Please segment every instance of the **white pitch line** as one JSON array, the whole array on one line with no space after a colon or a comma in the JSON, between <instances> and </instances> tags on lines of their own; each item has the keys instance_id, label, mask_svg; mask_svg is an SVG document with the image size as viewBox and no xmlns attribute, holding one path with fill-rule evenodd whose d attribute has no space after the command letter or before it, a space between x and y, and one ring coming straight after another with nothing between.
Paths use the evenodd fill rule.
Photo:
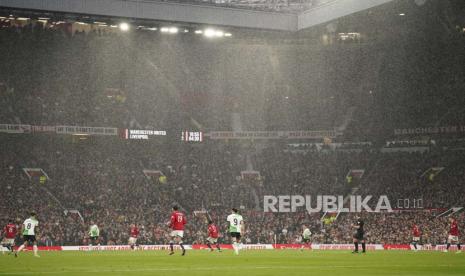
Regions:
<instances>
[{"instance_id":1,"label":"white pitch line","mask_svg":"<svg viewBox=\"0 0 465 276\"><path fill-rule=\"evenodd\" d=\"M230 269L234 269L240 267L238 266L231 267L225 266L220 266L214 267L211 266L207 267L185 268L157 268L135 269L110 269L92 270L88 270L44 271L29 271L7 272L0 272L0 275L28 275L40 273L41 274L58 274L81 273L98 273L111 272L115 273L136 272L178 271L190 271L194 270L201 271L209 271ZM379 266L375 265L371 266L351 265L317 265L313 266L298 266L297 268L302 269L321 269L325 270L332 269L344 269L348 268L359 269L382 268L403 267L403 265L387 265ZM268 269L283 269L296 268L295 266L255 266L251 267L243 266L239 266L243 269L265 270ZM416 265L415 267L427 268L430 267L464 267L465 264L460 266L442 265Z\"/></svg>"}]
</instances>

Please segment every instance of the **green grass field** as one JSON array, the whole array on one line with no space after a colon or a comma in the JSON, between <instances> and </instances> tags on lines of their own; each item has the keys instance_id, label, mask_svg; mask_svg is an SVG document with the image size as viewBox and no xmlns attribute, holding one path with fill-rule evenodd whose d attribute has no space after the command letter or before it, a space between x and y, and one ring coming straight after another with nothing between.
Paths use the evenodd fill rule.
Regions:
<instances>
[{"instance_id":1,"label":"green grass field","mask_svg":"<svg viewBox=\"0 0 465 276\"><path fill-rule=\"evenodd\" d=\"M18 258L6 255L0 255L0 275L150 275L242 275L246 276L261 275L342 275L346 276L355 275L465 275L465 254L434 252L386 251L370 252L364 255L360 254L354 255L347 251L306 251L302 252L297 250L241 251L240 256L235 256L232 251L221 252L187 251L187 256L180 256L179 252L172 256L168 256L166 251L145 251L129 252L125 251L87 252L40 252L41 258L34 258L31 252L22 253Z\"/></svg>"}]
</instances>

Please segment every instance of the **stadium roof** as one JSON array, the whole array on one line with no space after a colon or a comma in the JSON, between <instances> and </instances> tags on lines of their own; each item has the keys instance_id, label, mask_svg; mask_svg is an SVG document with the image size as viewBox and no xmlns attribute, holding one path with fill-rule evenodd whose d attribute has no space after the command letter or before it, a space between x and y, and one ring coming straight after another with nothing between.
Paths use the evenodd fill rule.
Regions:
<instances>
[{"instance_id":1,"label":"stadium roof","mask_svg":"<svg viewBox=\"0 0 465 276\"><path fill-rule=\"evenodd\" d=\"M34 10L76 14L97 15L137 19L160 20L164 21L226 26L288 31L298 31L354 13L393 1L394 0L320 0L318 5L304 6L301 10L297 9L296 13L288 12L278 12L272 7L281 7L269 5L270 9L263 9L264 4L260 6L257 2L266 3L271 1L257 1L251 0L245 1L207 1L197 0L181 1L131 0L63 0L59 1L51 0L0 0L0 7L29 10ZM288 1L292 3L297 1Z\"/></svg>"}]
</instances>

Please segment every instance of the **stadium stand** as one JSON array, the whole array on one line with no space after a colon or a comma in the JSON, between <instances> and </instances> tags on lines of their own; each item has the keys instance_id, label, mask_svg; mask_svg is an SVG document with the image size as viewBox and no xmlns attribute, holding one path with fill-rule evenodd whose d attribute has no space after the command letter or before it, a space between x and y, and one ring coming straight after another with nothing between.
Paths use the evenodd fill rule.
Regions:
<instances>
[{"instance_id":1,"label":"stadium stand","mask_svg":"<svg viewBox=\"0 0 465 276\"><path fill-rule=\"evenodd\" d=\"M334 1L335 0L244 0L191 0L187 1L171 0L150 0L153 1L172 2L176 3L206 5L235 8L250 9L263 11L276 12L289 12L296 13L300 12L320 6Z\"/></svg>"},{"instance_id":2,"label":"stadium stand","mask_svg":"<svg viewBox=\"0 0 465 276\"><path fill-rule=\"evenodd\" d=\"M386 136L393 136L392 128L443 125L459 125L463 120L463 83L447 78L463 65L463 56L454 55L463 44L441 42L425 32L442 35L444 24L424 24L421 18L399 31L376 29L379 40L375 42L369 37L353 43L320 42L303 46L280 37L272 47L267 39L206 42L194 37L168 37L141 31L125 34L98 30L82 31L32 22L20 25L14 20L0 19L0 52L9 54L0 56L0 123L47 125L73 125L127 127L174 130L190 128L194 119L206 130L230 130L231 113L240 111L244 129L282 130L335 128L341 124L350 106L358 107L343 138L349 141L373 141L373 146L345 146L338 150L319 150L313 144L291 149L281 142L259 149L236 143L208 143L196 146L152 142L148 144L131 143L112 137L62 137L43 134L32 136L2 133L0 154L2 185L0 196L0 224L12 217L19 223L31 209L40 214L40 244L87 244L87 229L92 219L101 225L104 244L123 244L127 241L129 225L134 222L142 225L141 243L165 245L168 240L166 223L171 205L178 202L188 214L187 243L204 243L206 228L204 213L207 209L220 226L226 242L224 219L231 205L241 208L247 223L245 241L249 243L294 242L303 222L310 222L315 242L347 243L351 241L350 225L355 219L354 215L342 214L334 224L320 221L321 214L274 214L260 212L262 196L270 194L348 194L355 191L346 178L350 169L365 169L365 174L357 183L356 195L388 195L395 205L399 199L423 199L423 210L399 210L394 213L362 214L366 221L368 241L375 243L409 243L410 222L420 223L426 243L444 242L447 223L444 218L435 218L441 211L463 204L464 166L462 150L440 142L425 151L382 151ZM50 178L43 183L28 179L22 168L42 168ZM260 179L250 182L240 180L241 171L248 169L249 159L252 168L260 172ZM143 175L144 169L163 171L167 178L167 184ZM444 167L441 173L432 177L424 173L434 167ZM463 31L448 32L457 41L463 41ZM424 59L438 52L434 66ZM255 5L261 9L273 9L270 1L261 1L268 6ZM450 91L445 99L438 90ZM274 1L282 11L282 1ZM213 4L229 5L240 1ZM299 1L287 1L291 7ZM438 76L431 86L431 76ZM315 1L303 1L305 6Z\"/></svg>"},{"instance_id":3,"label":"stadium stand","mask_svg":"<svg viewBox=\"0 0 465 276\"><path fill-rule=\"evenodd\" d=\"M5 190L1 195L2 221L10 217L20 219L29 209L37 210L42 223L41 242L45 244L85 244L87 224L92 220L100 223L105 244L124 244L127 239L129 225L134 222L142 226L141 243L163 244L168 241L168 230L165 224L172 204L177 203L187 212L189 222L186 237L189 242L202 243L205 238L206 217L201 212L207 210L225 233L225 227L223 222L230 206L240 206L249 223L245 237L249 243L295 243L302 223L311 223L315 242L336 243L349 243L351 238L350 225L356 217L350 214L341 214L336 223L325 223L320 221L321 213L308 214L302 211L290 214L263 213L252 194L261 199L265 195L290 194L348 194L349 186L345 178L349 167L366 167L368 177L362 178L360 194L387 194L394 205L397 198L423 198L424 205L422 210L399 210L394 213L362 213L366 222L368 239L374 243L406 243L410 239L409 230L413 221L421 225L425 240L434 244L440 242L446 236L440 231L447 231L445 218L433 218L440 212L461 203L460 192L448 193L452 184L455 190L463 188L463 164L449 154L399 153L359 153L327 152L287 153L276 148L269 148L253 156L254 169L258 169L263 177L255 182L245 182L238 178L246 163L239 146L203 145L199 148L181 147L174 156L172 151L161 146L154 146L148 153L145 146L113 141L109 147L107 142L92 139L81 142L67 141L63 138L29 137L1 137L6 150L1 153L3 179ZM42 167L51 179L42 184L28 178L21 168L26 167ZM423 179L420 172L432 163L445 165L445 170L432 181ZM158 168L167 176L167 183L161 183L156 179L149 179L141 172L145 168ZM82 216L82 220L74 214L69 210L78 210ZM402 183L410 183L407 190Z\"/></svg>"}]
</instances>

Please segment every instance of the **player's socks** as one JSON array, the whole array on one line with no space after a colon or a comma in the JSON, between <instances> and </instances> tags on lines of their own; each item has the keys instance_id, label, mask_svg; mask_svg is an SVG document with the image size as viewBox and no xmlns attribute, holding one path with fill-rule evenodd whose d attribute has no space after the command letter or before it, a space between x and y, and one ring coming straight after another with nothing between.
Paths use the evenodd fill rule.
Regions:
<instances>
[{"instance_id":1,"label":"player's socks","mask_svg":"<svg viewBox=\"0 0 465 276\"><path fill-rule=\"evenodd\" d=\"M184 256L186 252L186 251L182 242L180 243L179 244L182 250L182 256Z\"/></svg>"},{"instance_id":2,"label":"player's socks","mask_svg":"<svg viewBox=\"0 0 465 276\"><path fill-rule=\"evenodd\" d=\"M33 249L34 255L35 257L39 257L38 253L38 249L37 245L33 245Z\"/></svg>"},{"instance_id":3,"label":"player's socks","mask_svg":"<svg viewBox=\"0 0 465 276\"><path fill-rule=\"evenodd\" d=\"M211 250L209 251L213 251L213 250L209 241L207 241L207 247Z\"/></svg>"},{"instance_id":4,"label":"player's socks","mask_svg":"<svg viewBox=\"0 0 465 276\"><path fill-rule=\"evenodd\" d=\"M449 243L447 243L446 250L449 250L451 244Z\"/></svg>"},{"instance_id":5,"label":"player's socks","mask_svg":"<svg viewBox=\"0 0 465 276\"><path fill-rule=\"evenodd\" d=\"M22 245L18 248L17 253L18 253L22 250L23 250L25 246L23 245L25 244Z\"/></svg>"},{"instance_id":6,"label":"player's socks","mask_svg":"<svg viewBox=\"0 0 465 276\"><path fill-rule=\"evenodd\" d=\"M233 248L236 255L240 254L239 253L239 246L237 242L234 242L233 244Z\"/></svg>"},{"instance_id":7,"label":"player's socks","mask_svg":"<svg viewBox=\"0 0 465 276\"><path fill-rule=\"evenodd\" d=\"M417 243L415 242L413 242L413 247L414 245L415 250L417 250Z\"/></svg>"},{"instance_id":8,"label":"player's socks","mask_svg":"<svg viewBox=\"0 0 465 276\"><path fill-rule=\"evenodd\" d=\"M220 253L221 251L221 249L219 243L217 243L216 245L216 249L217 248Z\"/></svg>"},{"instance_id":9,"label":"player's socks","mask_svg":"<svg viewBox=\"0 0 465 276\"><path fill-rule=\"evenodd\" d=\"M461 244L459 242L457 245L458 250L460 251L461 249Z\"/></svg>"},{"instance_id":10,"label":"player's socks","mask_svg":"<svg viewBox=\"0 0 465 276\"><path fill-rule=\"evenodd\" d=\"M354 249L355 247L354 252L358 252L359 247L358 246L358 242L354 242Z\"/></svg>"},{"instance_id":11,"label":"player's socks","mask_svg":"<svg viewBox=\"0 0 465 276\"><path fill-rule=\"evenodd\" d=\"M91 244L89 244L89 251L92 251L93 249L93 245Z\"/></svg>"},{"instance_id":12,"label":"player's socks","mask_svg":"<svg viewBox=\"0 0 465 276\"><path fill-rule=\"evenodd\" d=\"M366 251L366 245L364 241L362 244L362 252L365 253Z\"/></svg>"},{"instance_id":13,"label":"player's socks","mask_svg":"<svg viewBox=\"0 0 465 276\"><path fill-rule=\"evenodd\" d=\"M173 255L174 253L174 242L172 239L169 243L170 248L170 252L169 255Z\"/></svg>"},{"instance_id":14,"label":"player's socks","mask_svg":"<svg viewBox=\"0 0 465 276\"><path fill-rule=\"evenodd\" d=\"M134 245L130 245L130 247L133 251L134 249Z\"/></svg>"}]
</instances>

